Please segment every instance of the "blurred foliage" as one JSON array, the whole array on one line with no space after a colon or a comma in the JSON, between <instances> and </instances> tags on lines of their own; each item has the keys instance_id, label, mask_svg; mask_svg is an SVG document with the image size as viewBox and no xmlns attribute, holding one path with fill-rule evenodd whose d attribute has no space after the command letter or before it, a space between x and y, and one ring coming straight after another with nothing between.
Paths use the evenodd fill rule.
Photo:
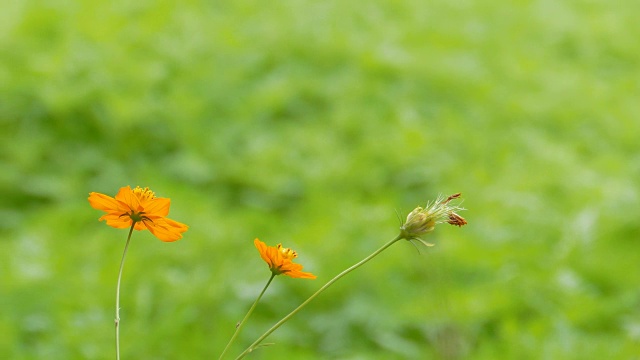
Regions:
<instances>
[{"instance_id":1,"label":"blurred foliage","mask_svg":"<svg viewBox=\"0 0 640 360\"><path fill-rule=\"evenodd\" d=\"M407 243L396 244L374 261L340 281L267 340L275 344L251 354L252 359L637 359L640 352L639 149L640 39L639 3L631 1L520 1L500 4L492 1L283 1L185 2L7 1L0 5L0 300L0 359L113 359L113 312L117 267L127 234L95 221L101 215L85 201L90 190L113 195L121 185L147 186L173 202L170 217L192 226L182 241L165 245L146 232L135 233L125 268L121 301L123 359L215 359L270 274L251 243L256 236L271 245L281 242L299 251L299 262L320 278L314 282L277 277L235 345L237 353L325 282L397 234L396 210L403 214L440 194L463 192L469 225L460 229L441 225L429 239L438 246L418 252Z\"/></svg>"}]
</instances>

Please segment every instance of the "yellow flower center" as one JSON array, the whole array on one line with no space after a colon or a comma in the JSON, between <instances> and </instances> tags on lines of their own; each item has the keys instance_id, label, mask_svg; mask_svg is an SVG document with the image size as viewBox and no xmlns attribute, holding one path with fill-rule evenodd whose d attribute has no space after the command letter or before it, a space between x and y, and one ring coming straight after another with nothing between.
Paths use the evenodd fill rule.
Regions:
<instances>
[{"instance_id":1,"label":"yellow flower center","mask_svg":"<svg viewBox=\"0 0 640 360\"><path fill-rule=\"evenodd\" d=\"M132 191L138 199L143 200L151 200L156 198L155 193L148 188L149 187L141 188L137 185L136 188L132 190Z\"/></svg>"},{"instance_id":2,"label":"yellow flower center","mask_svg":"<svg viewBox=\"0 0 640 360\"><path fill-rule=\"evenodd\" d=\"M293 259L297 257L297 253L293 250L289 248L285 248L280 244L278 244L277 247L278 251L280 251L283 256L288 259Z\"/></svg>"}]
</instances>

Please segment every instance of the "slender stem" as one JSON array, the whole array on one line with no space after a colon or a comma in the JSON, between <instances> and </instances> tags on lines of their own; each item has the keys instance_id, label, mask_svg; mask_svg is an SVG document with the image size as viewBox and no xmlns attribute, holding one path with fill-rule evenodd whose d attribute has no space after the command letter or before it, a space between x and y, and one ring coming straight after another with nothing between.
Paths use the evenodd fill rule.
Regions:
<instances>
[{"instance_id":1,"label":"slender stem","mask_svg":"<svg viewBox=\"0 0 640 360\"><path fill-rule=\"evenodd\" d=\"M123 253L120 265L118 277L117 281L116 298L115 323L115 328L116 350L116 359L119 360L120 358L119 333L119 328L120 318L119 314L120 306L120 286L124 263L127 251L129 246L132 233L136 222L134 221L131 226Z\"/></svg>"},{"instance_id":2,"label":"slender stem","mask_svg":"<svg viewBox=\"0 0 640 360\"><path fill-rule=\"evenodd\" d=\"M218 359L220 360L222 359L230 347L230 346L234 341L239 334L246 321L252 313L254 309L274 278L276 274L272 272L272 274L262 291L257 298L241 322L237 325L235 333L233 335Z\"/></svg>"},{"instance_id":3,"label":"slender stem","mask_svg":"<svg viewBox=\"0 0 640 360\"><path fill-rule=\"evenodd\" d=\"M341 278L370 260L386 249L394 243L403 238L402 234L397 236L397 237L390 241L374 252L359 262L348 268L340 273L324 285L300 305L274 325L255 341L236 358L236 360L240 360L249 353L253 351L262 341L278 328L292 317L316 297L334 283Z\"/></svg>"}]
</instances>

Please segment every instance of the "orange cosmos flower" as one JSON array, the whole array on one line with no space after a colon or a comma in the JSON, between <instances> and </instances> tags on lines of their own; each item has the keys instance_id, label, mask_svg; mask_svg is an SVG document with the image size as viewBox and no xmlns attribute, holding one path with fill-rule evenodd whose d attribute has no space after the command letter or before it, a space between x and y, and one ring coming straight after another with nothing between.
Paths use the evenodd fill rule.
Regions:
<instances>
[{"instance_id":1,"label":"orange cosmos flower","mask_svg":"<svg viewBox=\"0 0 640 360\"><path fill-rule=\"evenodd\" d=\"M166 242L170 242L178 240L182 238L182 233L188 230L188 226L179 222L166 218L169 212L170 202L170 198L156 198L154 193L148 188L144 188L137 187L132 190L130 186L121 187L115 198L99 193L91 192L88 199L92 207L107 212L99 220L106 220L107 225L117 228L128 228L133 225L135 230L142 230L147 229L155 236L159 239Z\"/></svg>"},{"instance_id":2,"label":"orange cosmos flower","mask_svg":"<svg viewBox=\"0 0 640 360\"><path fill-rule=\"evenodd\" d=\"M293 259L297 257L297 253L291 249L287 248L283 248L281 244L278 244L277 247L268 246L263 242L255 238L254 243L262 258L268 265L273 274L278 275L283 274L293 278L303 278L314 279L317 277L311 273L303 272L301 271L303 266L299 264L293 263Z\"/></svg>"}]
</instances>

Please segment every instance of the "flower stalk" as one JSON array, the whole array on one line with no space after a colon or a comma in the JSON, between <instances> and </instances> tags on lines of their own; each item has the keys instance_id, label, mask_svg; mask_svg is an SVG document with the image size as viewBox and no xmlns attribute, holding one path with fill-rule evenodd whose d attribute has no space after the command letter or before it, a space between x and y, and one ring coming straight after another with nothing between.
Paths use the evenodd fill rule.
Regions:
<instances>
[{"instance_id":1,"label":"flower stalk","mask_svg":"<svg viewBox=\"0 0 640 360\"><path fill-rule=\"evenodd\" d=\"M120 351L119 332L120 318L119 314L120 306L120 287L124 264L127 252L130 242L132 233L135 226L135 222L132 223L125 246L120 264L118 278L117 277L116 299L115 322L115 335L116 355L116 359L119 360L120 358Z\"/></svg>"},{"instance_id":2,"label":"flower stalk","mask_svg":"<svg viewBox=\"0 0 640 360\"><path fill-rule=\"evenodd\" d=\"M274 278L278 274L272 273L267 283L252 305L247 313L240 323L238 324L234 333L219 358L219 360L222 360L224 356L227 352L234 341L239 334L242 328L252 313L259 301Z\"/></svg>"}]
</instances>

